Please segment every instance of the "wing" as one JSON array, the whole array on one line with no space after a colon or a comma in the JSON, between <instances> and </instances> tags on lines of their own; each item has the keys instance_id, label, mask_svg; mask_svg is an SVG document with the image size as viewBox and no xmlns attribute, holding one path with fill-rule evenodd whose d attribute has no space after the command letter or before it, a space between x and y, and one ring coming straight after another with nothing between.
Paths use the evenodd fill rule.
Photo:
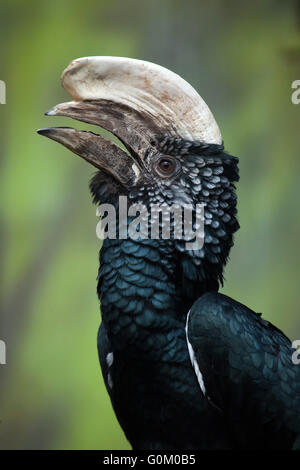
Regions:
<instances>
[{"instance_id":1,"label":"wing","mask_svg":"<svg viewBox=\"0 0 300 470\"><path fill-rule=\"evenodd\" d=\"M187 320L187 337L191 358L200 386L213 405L221 409L227 424L228 432L240 448L300 448L300 365L293 364L292 359L293 350L290 341L282 332L245 306L224 295L212 291L202 296L192 307Z\"/></svg>"}]
</instances>

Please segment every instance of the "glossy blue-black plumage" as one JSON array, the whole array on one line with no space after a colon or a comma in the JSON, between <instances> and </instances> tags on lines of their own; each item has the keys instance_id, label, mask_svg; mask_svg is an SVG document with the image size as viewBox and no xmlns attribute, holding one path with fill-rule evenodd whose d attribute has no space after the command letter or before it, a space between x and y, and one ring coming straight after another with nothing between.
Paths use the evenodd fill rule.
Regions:
<instances>
[{"instance_id":1,"label":"glossy blue-black plumage","mask_svg":"<svg viewBox=\"0 0 300 470\"><path fill-rule=\"evenodd\" d=\"M105 240L101 249L98 288L103 320L98 337L99 355L104 378L117 418L134 449L233 449L256 448L297 448L299 411L299 372L291 363L291 347L284 335L245 307L233 300L217 294L219 283L223 281L223 269L233 242L233 234L237 229L235 183L238 178L237 159L223 152L223 147L173 139L165 139L157 144L159 152L176 156L181 166L181 173L169 184L159 181L156 176L146 177L151 171L151 156L145 156L145 178L137 187L124 189L113 185L107 175L97 174L90 185L96 202L113 202L117 209L119 193L126 194L131 201L148 205L155 203L205 203L205 244L200 250L186 250L185 240ZM188 336L203 378L206 392L201 389L190 358L185 331L187 315L191 308Z\"/></svg>"}]
</instances>

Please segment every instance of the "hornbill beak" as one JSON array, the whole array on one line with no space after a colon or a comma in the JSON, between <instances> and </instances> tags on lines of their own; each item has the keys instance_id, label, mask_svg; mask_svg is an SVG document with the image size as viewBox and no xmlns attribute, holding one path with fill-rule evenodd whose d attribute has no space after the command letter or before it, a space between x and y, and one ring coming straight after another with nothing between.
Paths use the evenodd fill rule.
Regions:
<instances>
[{"instance_id":1,"label":"hornbill beak","mask_svg":"<svg viewBox=\"0 0 300 470\"><path fill-rule=\"evenodd\" d=\"M79 131L69 128L55 128L43 129L38 132L62 144L95 166L113 174L124 183L135 175L131 165L143 166L146 152L154 148L158 139L170 136L180 137L184 139L216 144L222 144L221 134L213 116L207 105L191 85L174 73L158 65L134 59L102 56L81 58L72 61L62 74L62 84L74 101L59 104L45 114L49 116L64 116L88 123L98 125L116 136L124 145L129 152L129 155L114 144L100 136L87 132Z\"/></svg>"},{"instance_id":2,"label":"hornbill beak","mask_svg":"<svg viewBox=\"0 0 300 470\"><path fill-rule=\"evenodd\" d=\"M112 142L91 132L81 131L68 127L55 127L53 128L39 129L37 132L41 135L45 136L62 144L74 153L78 155L94 166L109 173L123 184L128 185L132 178L132 160L128 154Z\"/></svg>"}]
</instances>

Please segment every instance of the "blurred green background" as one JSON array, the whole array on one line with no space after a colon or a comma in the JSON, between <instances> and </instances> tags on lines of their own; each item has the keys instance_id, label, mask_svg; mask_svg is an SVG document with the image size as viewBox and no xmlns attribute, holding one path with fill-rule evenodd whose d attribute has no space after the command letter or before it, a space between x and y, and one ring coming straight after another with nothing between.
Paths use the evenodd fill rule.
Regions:
<instances>
[{"instance_id":1,"label":"blurred green background","mask_svg":"<svg viewBox=\"0 0 300 470\"><path fill-rule=\"evenodd\" d=\"M291 82L300 78L300 7L297 1L184 1L99 0L42 2L29 0L0 0L0 78L7 84L7 105L0 105L1 143L0 147L1 177L1 301L0 338L7 343L7 365L0 365L0 448L101 449L125 449L129 446L115 418L101 377L96 348L96 336L100 318L96 289L99 242L94 231L97 221L87 186L94 170L64 148L37 135L35 129L55 125L72 125L67 119L45 117L43 113L57 103L70 100L59 81L60 74L73 58L90 55L111 55L141 58L161 64L180 74L198 90L213 111L222 131L227 150L240 158L241 179L238 185L240 230L227 268L224 292L259 312L282 329L293 339L300 338L299 285L299 240L300 232L299 199L300 157L299 153L300 107L291 103ZM93 128L80 123L79 128Z\"/></svg>"}]
</instances>

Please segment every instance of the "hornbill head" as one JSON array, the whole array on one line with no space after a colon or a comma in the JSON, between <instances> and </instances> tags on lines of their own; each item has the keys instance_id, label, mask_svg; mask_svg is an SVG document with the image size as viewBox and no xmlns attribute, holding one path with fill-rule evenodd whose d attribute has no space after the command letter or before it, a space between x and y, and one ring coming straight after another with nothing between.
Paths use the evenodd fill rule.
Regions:
<instances>
[{"instance_id":1,"label":"hornbill head","mask_svg":"<svg viewBox=\"0 0 300 470\"><path fill-rule=\"evenodd\" d=\"M96 203L108 202L115 203L119 195L128 195L132 202L147 204L205 204L205 234L204 245L201 250L186 252L182 241L176 239L176 245L183 260L183 265L187 278L222 280L222 273L232 242L232 236L239 226L236 220L236 199L233 182L238 180L237 159L225 153L219 128L209 108L193 87L176 74L158 65L134 59L113 57L88 57L73 60L62 74L62 85L74 100L56 106L45 114L52 116L65 116L101 127L115 135L124 145L128 152L98 134L62 127L42 129L37 132L60 143L100 170L91 181L91 189ZM192 260L192 270L190 261L184 268L185 259Z\"/></svg>"}]
</instances>

